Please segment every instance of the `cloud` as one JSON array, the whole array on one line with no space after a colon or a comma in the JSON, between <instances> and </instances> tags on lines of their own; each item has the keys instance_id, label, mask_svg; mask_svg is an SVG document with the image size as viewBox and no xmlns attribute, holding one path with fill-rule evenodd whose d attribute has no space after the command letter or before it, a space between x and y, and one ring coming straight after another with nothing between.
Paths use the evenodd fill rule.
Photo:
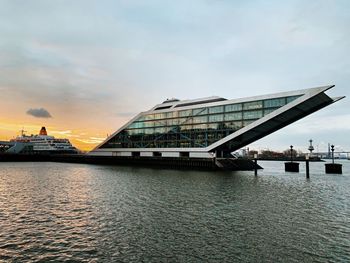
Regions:
<instances>
[{"instance_id":1,"label":"cloud","mask_svg":"<svg viewBox=\"0 0 350 263\"><path fill-rule=\"evenodd\" d=\"M77 139L77 141L88 144L98 144L104 141L105 139L106 138L101 138L91 137L88 139Z\"/></svg>"},{"instance_id":2,"label":"cloud","mask_svg":"<svg viewBox=\"0 0 350 263\"><path fill-rule=\"evenodd\" d=\"M34 109L32 108L30 109L26 112L27 114L37 118L52 118L51 114L45 109L44 108Z\"/></svg>"},{"instance_id":3,"label":"cloud","mask_svg":"<svg viewBox=\"0 0 350 263\"><path fill-rule=\"evenodd\" d=\"M51 131L51 133L54 133L64 135L70 134L73 132L70 130L66 130L62 131Z\"/></svg>"}]
</instances>

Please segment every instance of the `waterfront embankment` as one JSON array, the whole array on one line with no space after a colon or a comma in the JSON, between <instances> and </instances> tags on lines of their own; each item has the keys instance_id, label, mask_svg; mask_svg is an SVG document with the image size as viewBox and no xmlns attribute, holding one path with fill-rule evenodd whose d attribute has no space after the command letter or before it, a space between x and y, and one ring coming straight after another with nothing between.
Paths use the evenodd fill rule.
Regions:
<instances>
[{"instance_id":1,"label":"waterfront embankment","mask_svg":"<svg viewBox=\"0 0 350 263\"><path fill-rule=\"evenodd\" d=\"M118 165L165 168L182 169L211 170L245 170L262 169L262 167L255 164L252 160L241 158L237 159L215 158L183 158L161 157L134 157L98 156L83 154L61 154L57 155L53 154L52 155L32 154L2 154L0 157L0 162L49 162L77 163L90 164Z\"/></svg>"}]
</instances>

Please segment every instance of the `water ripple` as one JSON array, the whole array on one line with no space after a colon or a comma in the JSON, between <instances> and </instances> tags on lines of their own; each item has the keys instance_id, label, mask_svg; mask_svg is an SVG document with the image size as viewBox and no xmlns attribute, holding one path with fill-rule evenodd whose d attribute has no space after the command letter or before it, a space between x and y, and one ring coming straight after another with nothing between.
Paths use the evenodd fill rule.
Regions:
<instances>
[{"instance_id":1,"label":"water ripple","mask_svg":"<svg viewBox=\"0 0 350 263\"><path fill-rule=\"evenodd\" d=\"M267 162L262 165L266 168L255 178L251 172L205 172L162 170L136 168L50 163L0 163L0 262L228 262L350 262L350 197L350 175L330 176L322 172L323 164L311 164L311 181L305 180L303 174L283 173L281 163ZM344 171L350 171L350 163L344 163Z\"/></svg>"}]
</instances>

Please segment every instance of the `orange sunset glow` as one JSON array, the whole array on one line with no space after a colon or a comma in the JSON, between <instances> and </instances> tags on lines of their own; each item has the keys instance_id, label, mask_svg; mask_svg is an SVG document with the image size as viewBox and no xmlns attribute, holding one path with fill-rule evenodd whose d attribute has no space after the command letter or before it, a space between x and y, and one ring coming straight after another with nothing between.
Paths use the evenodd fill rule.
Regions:
<instances>
[{"instance_id":1,"label":"orange sunset glow","mask_svg":"<svg viewBox=\"0 0 350 263\"><path fill-rule=\"evenodd\" d=\"M27 118L20 119L16 122L12 119L8 119L0 118L0 140L4 140L7 141L14 138L19 135L23 129L26 135L37 134L39 133L41 127L45 126L47 130L49 135L55 136L57 138L65 138L69 139L74 146L80 150L84 151L88 151L92 149L104 140L109 133L113 132L110 127L106 127L100 126L98 129L93 126L89 129L85 128L83 123L78 122L73 125L67 125L67 121L72 122L72 120L58 121L43 119L45 120L36 120L28 121ZM116 127L119 125L116 123Z\"/></svg>"},{"instance_id":2,"label":"orange sunset glow","mask_svg":"<svg viewBox=\"0 0 350 263\"><path fill-rule=\"evenodd\" d=\"M103 130L92 130L86 131L83 129L62 129L62 127L58 127L53 125L46 125L47 130L49 135L55 136L57 138L65 138L69 139L74 146L80 150L84 151L88 151L92 149L106 138L106 133L103 137ZM6 141L12 139L20 134L23 128L25 135L38 134L41 127L45 125L43 121L43 124L31 123L24 123L23 125L7 121L1 120L0 127L0 140L4 140Z\"/></svg>"}]
</instances>

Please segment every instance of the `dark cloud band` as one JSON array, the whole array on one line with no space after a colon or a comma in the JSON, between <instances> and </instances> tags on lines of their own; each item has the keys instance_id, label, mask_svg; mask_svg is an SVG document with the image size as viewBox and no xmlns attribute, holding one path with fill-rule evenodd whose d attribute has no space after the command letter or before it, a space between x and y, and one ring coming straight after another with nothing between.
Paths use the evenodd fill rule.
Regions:
<instances>
[{"instance_id":1,"label":"dark cloud band","mask_svg":"<svg viewBox=\"0 0 350 263\"><path fill-rule=\"evenodd\" d=\"M52 118L51 114L45 109L44 108L34 109L32 108L30 109L26 112L27 114L37 118Z\"/></svg>"}]
</instances>

